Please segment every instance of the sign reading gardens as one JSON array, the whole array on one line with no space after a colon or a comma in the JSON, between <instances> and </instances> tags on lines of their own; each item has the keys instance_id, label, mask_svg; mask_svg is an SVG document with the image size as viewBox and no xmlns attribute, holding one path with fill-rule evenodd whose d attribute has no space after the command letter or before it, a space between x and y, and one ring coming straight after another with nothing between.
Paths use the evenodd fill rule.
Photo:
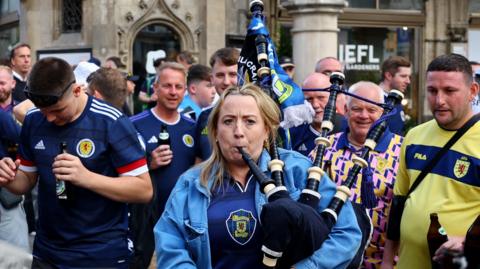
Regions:
<instances>
[{"instance_id":1,"label":"sign reading gardens","mask_svg":"<svg viewBox=\"0 0 480 269\"><path fill-rule=\"evenodd\" d=\"M379 58L374 57L374 45L354 44L339 44L339 60L345 64L345 70L380 70L379 62L380 62Z\"/></svg>"}]
</instances>

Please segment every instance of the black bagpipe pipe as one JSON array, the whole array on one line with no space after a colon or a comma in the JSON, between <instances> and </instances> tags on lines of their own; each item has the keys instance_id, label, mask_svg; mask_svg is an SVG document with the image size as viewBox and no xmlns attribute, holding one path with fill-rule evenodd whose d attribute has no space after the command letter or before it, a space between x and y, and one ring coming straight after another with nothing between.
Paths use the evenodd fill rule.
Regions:
<instances>
[{"instance_id":1,"label":"black bagpipe pipe","mask_svg":"<svg viewBox=\"0 0 480 269\"><path fill-rule=\"evenodd\" d=\"M368 161L369 152L375 148L379 140L382 136L387 127L387 123L385 119L373 127L367 135L362 152L360 156L353 155L352 159L354 166L349 171L347 178L342 184L343 185L337 187L337 191L327 208L321 213L326 217L334 216L335 220L340 212L346 200L352 195L350 190L356 180L358 175L362 168L368 166ZM404 96L399 90L391 90L386 101L382 106L384 110L382 116L382 118L390 112L396 104L400 103Z\"/></svg>"},{"instance_id":2,"label":"black bagpipe pipe","mask_svg":"<svg viewBox=\"0 0 480 269\"><path fill-rule=\"evenodd\" d=\"M320 195L318 191L319 184L324 172L322 168L324 154L326 149L331 146L331 143L327 136L334 128L334 118L336 114L336 101L338 93L342 91L341 86L344 82L345 76L341 73L337 72L333 72L330 77L331 85L329 91L330 93L328 101L325 107L321 127L321 131L320 136L315 139L316 149L316 154L312 166L308 171L308 176L306 188L303 190L299 201L316 208L320 199Z\"/></svg>"},{"instance_id":3,"label":"black bagpipe pipe","mask_svg":"<svg viewBox=\"0 0 480 269\"><path fill-rule=\"evenodd\" d=\"M266 195L268 203L263 206L260 216L264 235L262 249L264 253L263 263L266 268L289 268L296 263L312 255L321 245L327 239L333 225L331 218L325 219L317 209L320 196L318 193L319 181L324 172L320 167L322 156L317 163L317 167L311 168L312 172L309 172L308 190L304 190L298 202L292 199L283 183L283 171L284 163L279 157L276 140L271 136L269 152L271 156L271 160L268 165L271 174L270 178L265 175L255 162L242 148L238 149L260 186L262 192ZM270 97L278 102L271 86L267 83L262 83L265 77L271 75L267 51L267 38L262 35L256 35L255 44L257 59L260 67L257 71L258 78L257 83ZM325 137L333 128L333 118L335 114L335 107L336 97L344 78L342 73L336 73L331 77L332 85L330 98L324 116L323 132ZM259 0L255 0L250 3L250 9L254 14L263 12L263 3ZM322 155L329 143L326 138L320 142Z\"/></svg>"}]
</instances>

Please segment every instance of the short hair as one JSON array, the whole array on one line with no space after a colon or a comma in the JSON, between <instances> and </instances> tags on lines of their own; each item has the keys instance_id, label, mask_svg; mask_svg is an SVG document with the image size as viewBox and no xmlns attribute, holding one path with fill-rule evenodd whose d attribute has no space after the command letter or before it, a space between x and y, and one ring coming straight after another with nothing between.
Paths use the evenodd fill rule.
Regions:
<instances>
[{"instance_id":1,"label":"short hair","mask_svg":"<svg viewBox=\"0 0 480 269\"><path fill-rule=\"evenodd\" d=\"M262 118L269 133L269 143L273 143L275 141L280 122L280 110L277 104L263 91L256 85L250 83L242 86L241 88L237 86L232 86L226 89L220 97L217 103L211 112L207 122L208 136L209 140L212 146L212 154L205 162L200 176L202 185L207 186L207 182L212 174L214 174L214 182L213 186L221 186L223 178L223 173L226 168L226 162L216 141L216 137L218 133L218 122L221 110L228 96L250 96L254 98L259 109L261 118Z\"/></svg>"},{"instance_id":2,"label":"short hair","mask_svg":"<svg viewBox=\"0 0 480 269\"><path fill-rule=\"evenodd\" d=\"M195 60L191 52L187 51L182 51L176 56L179 58L184 61L188 64L192 64L196 61Z\"/></svg>"},{"instance_id":3,"label":"short hair","mask_svg":"<svg viewBox=\"0 0 480 269\"><path fill-rule=\"evenodd\" d=\"M31 50L30 44L29 46L27 43L19 43L17 44L16 44L11 48L9 58L10 56L10 60L12 60L15 56L16 50L20 48L26 47Z\"/></svg>"},{"instance_id":4,"label":"short hair","mask_svg":"<svg viewBox=\"0 0 480 269\"><path fill-rule=\"evenodd\" d=\"M13 80L13 74L12 69L8 66L4 65L0 65L0 71L2 71L2 70L7 72L11 77Z\"/></svg>"},{"instance_id":5,"label":"short hair","mask_svg":"<svg viewBox=\"0 0 480 269\"><path fill-rule=\"evenodd\" d=\"M121 69L126 67L122 62L120 58L116 56L111 56L106 59L106 61L111 61L118 67L116 68L121 68Z\"/></svg>"},{"instance_id":6,"label":"short hair","mask_svg":"<svg viewBox=\"0 0 480 269\"><path fill-rule=\"evenodd\" d=\"M343 65L342 64L339 60L338 58L332 56L328 56L323 58L322 58L318 60L315 66L315 72L321 73L320 72L320 65L323 61L328 60L332 60L336 61L340 64L341 68L342 69L343 69Z\"/></svg>"},{"instance_id":7,"label":"short hair","mask_svg":"<svg viewBox=\"0 0 480 269\"><path fill-rule=\"evenodd\" d=\"M158 82L160 78L160 74L166 69L170 69L181 72L186 78L186 71L185 67L181 64L176 62L165 62L161 64L159 68L155 79L155 83L157 83Z\"/></svg>"},{"instance_id":8,"label":"short hair","mask_svg":"<svg viewBox=\"0 0 480 269\"><path fill-rule=\"evenodd\" d=\"M188 71L187 78L187 86L190 86L191 83L197 83L201 81L210 81L211 79L211 68L207 66L199 64L197 64L191 66Z\"/></svg>"},{"instance_id":9,"label":"short hair","mask_svg":"<svg viewBox=\"0 0 480 269\"><path fill-rule=\"evenodd\" d=\"M222 48L214 52L210 59L209 63L212 68L217 60L222 62L224 65L229 66L236 65L238 61L240 54L240 53L237 48L225 47L227 48Z\"/></svg>"},{"instance_id":10,"label":"short hair","mask_svg":"<svg viewBox=\"0 0 480 269\"><path fill-rule=\"evenodd\" d=\"M349 93L353 94L361 88L367 87L367 88L372 90L376 90L378 94L378 100L383 103L384 99L384 92L382 88L378 85L372 82L368 81L359 81L355 83L348 89ZM351 107L350 106L351 101L355 98L350 95L347 95L347 107ZM371 101L378 102L374 100L373 100Z\"/></svg>"},{"instance_id":11,"label":"short hair","mask_svg":"<svg viewBox=\"0 0 480 269\"><path fill-rule=\"evenodd\" d=\"M119 70L105 67L101 67L92 74L89 82L88 87L90 91L98 91L103 97L104 101L109 102L118 109L122 109L123 106L126 100L127 92L127 83L124 75ZM92 94L94 92L89 92Z\"/></svg>"},{"instance_id":12,"label":"short hair","mask_svg":"<svg viewBox=\"0 0 480 269\"><path fill-rule=\"evenodd\" d=\"M411 63L407 58L400 56L391 56L385 60L382 64L381 69L381 77L382 81L384 79L387 72L393 75L397 73L397 72L400 67L411 67Z\"/></svg>"},{"instance_id":13,"label":"short hair","mask_svg":"<svg viewBox=\"0 0 480 269\"><path fill-rule=\"evenodd\" d=\"M166 61L166 58L164 57L160 58L158 58L153 61L153 66L156 68L160 66L160 65Z\"/></svg>"},{"instance_id":14,"label":"short hair","mask_svg":"<svg viewBox=\"0 0 480 269\"><path fill-rule=\"evenodd\" d=\"M71 66L69 63L62 59L54 57L47 57L42 59L41 59L34 64L27 79L27 85L30 91L38 94L49 95L60 95L68 84L75 81L75 77Z\"/></svg>"},{"instance_id":15,"label":"short hair","mask_svg":"<svg viewBox=\"0 0 480 269\"><path fill-rule=\"evenodd\" d=\"M467 58L459 54L448 54L442 55L437 57L431 61L427 68L427 72L439 71L452 72L459 72L463 73L466 77L465 83L469 84L472 83L473 77L472 69L470 64Z\"/></svg>"}]
</instances>

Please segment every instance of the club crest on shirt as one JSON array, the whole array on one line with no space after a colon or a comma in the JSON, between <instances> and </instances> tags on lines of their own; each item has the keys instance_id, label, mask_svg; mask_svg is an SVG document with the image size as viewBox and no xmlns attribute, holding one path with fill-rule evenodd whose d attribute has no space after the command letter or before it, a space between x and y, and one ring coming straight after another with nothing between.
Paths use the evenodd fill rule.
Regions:
<instances>
[{"instance_id":1,"label":"club crest on shirt","mask_svg":"<svg viewBox=\"0 0 480 269\"><path fill-rule=\"evenodd\" d=\"M244 245L250 241L254 234L257 220L254 217L251 211L248 211L243 209L239 209L230 213L229 217L226 221L227 230L231 238L237 243L241 245Z\"/></svg>"},{"instance_id":2,"label":"club crest on shirt","mask_svg":"<svg viewBox=\"0 0 480 269\"><path fill-rule=\"evenodd\" d=\"M468 171L470 164L467 157L464 156L459 159L456 160L454 167L454 174L457 178L461 178L465 176L468 172Z\"/></svg>"},{"instance_id":3,"label":"club crest on shirt","mask_svg":"<svg viewBox=\"0 0 480 269\"><path fill-rule=\"evenodd\" d=\"M83 158L88 158L92 156L94 154L95 150L95 145L93 141L89 139L83 139L79 141L76 146L76 151L78 155L79 156Z\"/></svg>"},{"instance_id":4,"label":"club crest on shirt","mask_svg":"<svg viewBox=\"0 0 480 269\"><path fill-rule=\"evenodd\" d=\"M183 143L188 147L193 147L194 143L194 141L193 137L189 134L184 134L182 138Z\"/></svg>"},{"instance_id":5,"label":"club crest on shirt","mask_svg":"<svg viewBox=\"0 0 480 269\"><path fill-rule=\"evenodd\" d=\"M387 161L388 160L379 156L375 159L377 159L377 163L376 168L380 173L384 173L386 167Z\"/></svg>"}]
</instances>

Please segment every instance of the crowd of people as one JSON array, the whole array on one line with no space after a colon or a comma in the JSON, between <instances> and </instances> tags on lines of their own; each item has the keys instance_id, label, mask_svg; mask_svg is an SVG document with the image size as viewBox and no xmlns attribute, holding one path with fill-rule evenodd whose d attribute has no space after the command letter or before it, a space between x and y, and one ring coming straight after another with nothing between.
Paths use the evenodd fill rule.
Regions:
<instances>
[{"instance_id":1,"label":"crowd of people","mask_svg":"<svg viewBox=\"0 0 480 269\"><path fill-rule=\"evenodd\" d=\"M138 77L121 71L125 66L119 57L109 57L104 65L93 60L71 65L59 58L50 57L38 60L32 67L31 49L26 43L12 48L9 66L0 65L0 246L0 256L6 256L6 244L33 254L21 256L33 268L148 268L155 256L157 268L262 268L264 230L260 221L263 207L268 200L240 153L240 147L251 156L261 170L270 176L268 146L279 140L277 134L286 132L292 149L279 149L279 158L283 161L284 185L290 196L296 200L306 184L308 173L318 149L316 140L323 132L325 110L334 109L333 129L326 138L330 142L323 159L319 190L321 197L317 212L326 209L338 186L342 185L365 148L371 147L365 166L361 168L331 232L320 248L306 258L288 266L299 268L430 268L432 260L440 262L452 253L462 253L466 232L480 212L480 181L477 170L480 154L475 145L480 126L477 122L450 148L417 188L409 192L419 174L454 134L475 115L479 88L474 67L465 57L455 54L442 55L434 59L427 68L425 97L434 119L406 131L404 107L398 103L386 114L382 105L391 91L407 92L412 73L412 63L403 56L391 56L382 63L379 83L358 80L338 94L334 108L326 108L331 89L330 74L343 71L342 64L334 57L321 58L301 84L304 97L314 110L313 121L290 129L280 128L281 112L274 100L253 84L237 85L238 48L221 48L210 57L209 66L196 64L190 52L182 52L174 59L159 58L152 61L156 73L141 83ZM449 238L431 258L426 237L432 213L436 213ZM373 146L366 136L379 119L385 120L387 127ZM291 58L282 56L279 63L289 76L294 77L295 66ZM141 103L141 111L135 111L131 99ZM403 207L394 201L408 194ZM33 246L29 242L29 235L34 237Z\"/></svg>"}]
</instances>

